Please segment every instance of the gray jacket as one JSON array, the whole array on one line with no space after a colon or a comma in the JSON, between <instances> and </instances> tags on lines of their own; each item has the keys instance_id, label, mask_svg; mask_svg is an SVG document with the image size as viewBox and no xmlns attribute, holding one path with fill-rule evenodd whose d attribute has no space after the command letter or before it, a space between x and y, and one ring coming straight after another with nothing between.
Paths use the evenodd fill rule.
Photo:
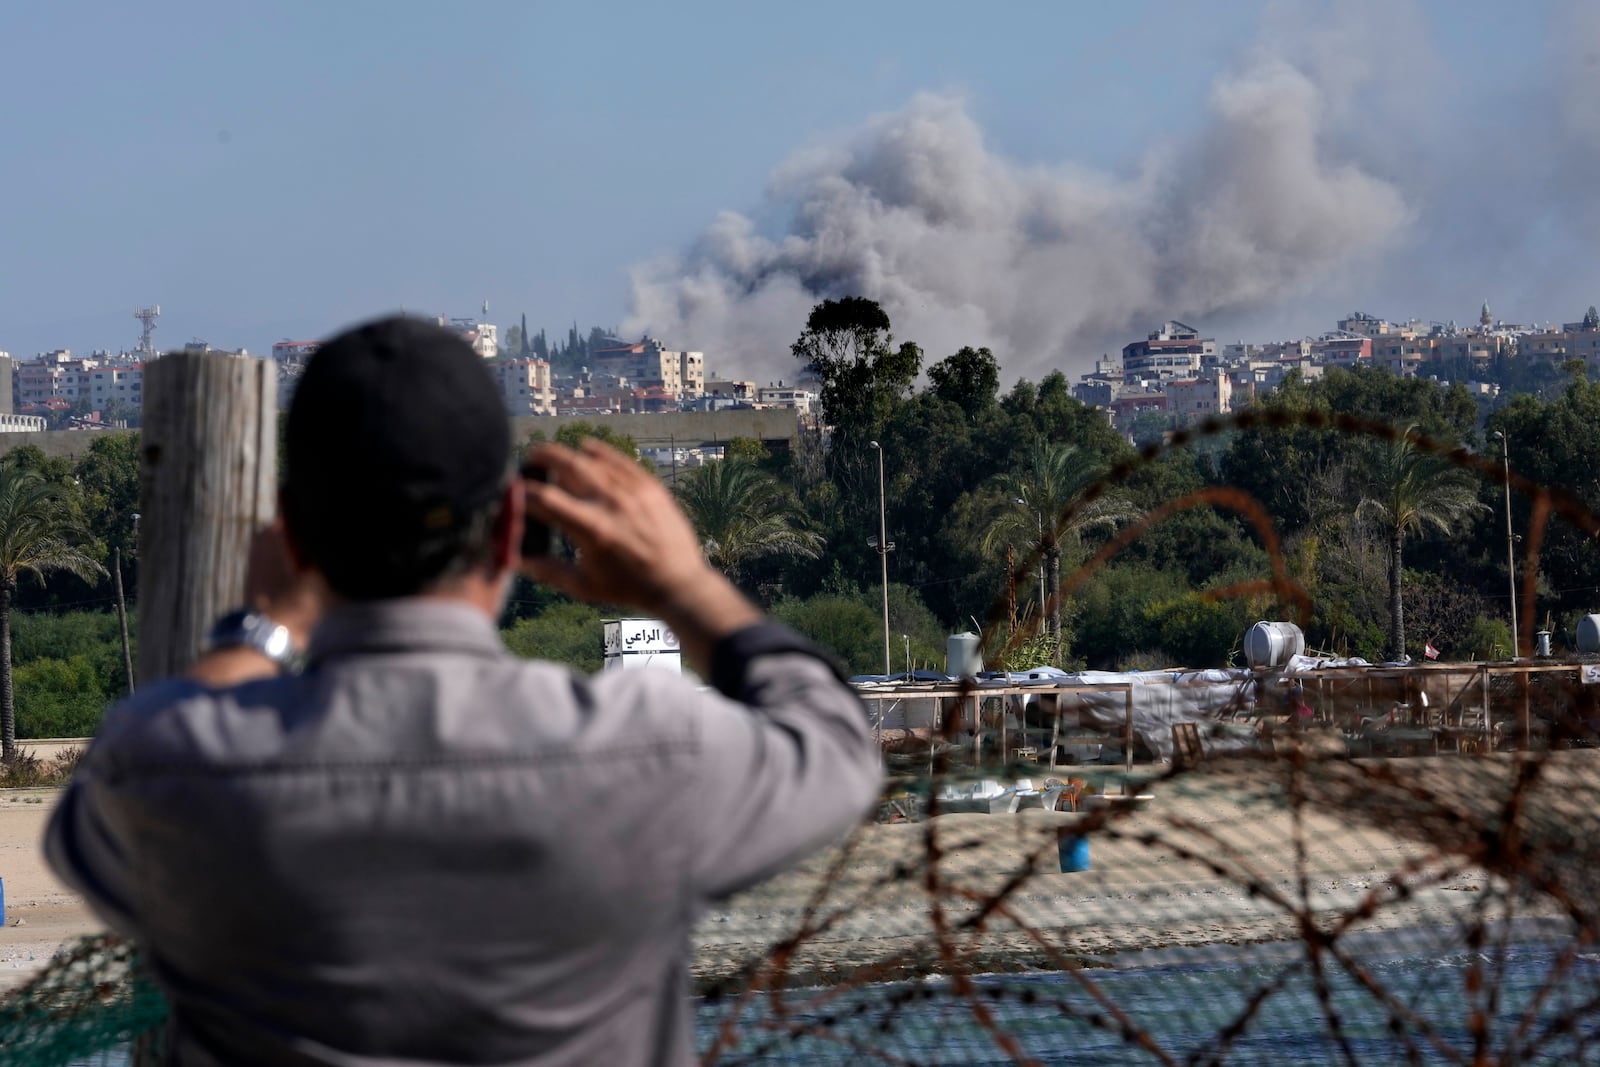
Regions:
<instances>
[{"instance_id":1,"label":"gray jacket","mask_svg":"<svg viewBox=\"0 0 1600 1067\"><path fill-rule=\"evenodd\" d=\"M46 830L49 863L113 929L136 941L173 1006L169 1038L179 1064L679 1064L693 1059L687 980L688 934L703 904L767 876L857 824L873 801L882 776L861 703L805 641L770 622L739 631L715 649L712 693L663 670L610 671L591 678L507 654L488 618L464 605L419 599L342 607L317 629L307 672L217 691L178 679L151 686L111 710Z\"/></svg>"}]
</instances>

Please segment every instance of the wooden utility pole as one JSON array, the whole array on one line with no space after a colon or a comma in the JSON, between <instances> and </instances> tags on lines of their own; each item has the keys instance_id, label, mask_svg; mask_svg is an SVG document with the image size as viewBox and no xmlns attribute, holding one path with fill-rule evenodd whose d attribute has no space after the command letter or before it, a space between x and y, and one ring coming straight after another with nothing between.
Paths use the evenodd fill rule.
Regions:
<instances>
[{"instance_id":1,"label":"wooden utility pole","mask_svg":"<svg viewBox=\"0 0 1600 1067\"><path fill-rule=\"evenodd\" d=\"M223 612L242 605L249 547L255 530L274 519L276 503L277 401L275 365L258 358L187 352L167 355L146 364L141 445L141 570L139 676L147 681L178 674L197 656L207 628Z\"/></svg>"},{"instance_id":2,"label":"wooden utility pole","mask_svg":"<svg viewBox=\"0 0 1600 1067\"><path fill-rule=\"evenodd\" d=\"M120 546L113 550L113 572L115 583L115 591L128 695L132 695L135 689L135 685L125 598L120 561Z\"/></svg>"}]
</instances>

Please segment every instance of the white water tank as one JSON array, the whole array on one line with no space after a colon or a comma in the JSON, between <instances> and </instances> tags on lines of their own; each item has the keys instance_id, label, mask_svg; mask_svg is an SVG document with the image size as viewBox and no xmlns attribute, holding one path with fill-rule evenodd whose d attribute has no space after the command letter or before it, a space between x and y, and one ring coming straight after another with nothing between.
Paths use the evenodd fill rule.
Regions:
<instances>
[{"instance_id":1,"label":"white water tank","mask_svg":"<svg viewBox=\"0 0 1600 1067\"><path fill-rule=\"evenodd\" d=\"M1577 649L1580 654L1589 654L1600 653L1600 614L1590 614L1583 617L1579 622L1577 627L1576 638Z\"/></svg>"},{"instance_id":2,"label":"white water tank","mask_svg":"<svg viewBox=\"0 0 1600 1067\"><path fill-rule=\"evenodd\" d=\"M974 677L983 670L980 639L977 635L967 632L950 635L947 639L947 652L946 673L953 677Z\"/></svg>"},{"instance_id":3,"label":"white water tank","mask_svg":"<svg viewBox=\"0 0 1600 1067\"><path fill-rule=\"evenodd\" d=\"M1289 622L1261 621L1254 624L1246 633L1243 644L1245 658L1251 668L1281 667L1287 664L1289 659L1304 652L1305 645L1303 633L1297 625Z\"/></svg>"}]
</instances>

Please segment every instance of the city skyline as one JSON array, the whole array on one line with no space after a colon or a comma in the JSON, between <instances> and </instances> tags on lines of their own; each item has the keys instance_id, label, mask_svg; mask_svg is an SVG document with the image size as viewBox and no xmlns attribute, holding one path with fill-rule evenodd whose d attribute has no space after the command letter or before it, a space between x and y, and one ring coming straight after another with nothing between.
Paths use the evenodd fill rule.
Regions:
<instances>
[{"instance_id":1,"label":"city skyline","mask_svg":"<svg viewBox=\"0 0 1600 1067\"><path fill-rule=\"evenodd\" d=\"M10 208L0 229L0 347L21 358L53 348L126 350L137 340L136 304L161 303L160 349L196 339L264 354L275 340L321 337L354 319L400 308L462 316L490 301L490 322L648 332L756 379L782 374L810 303L850 290L885 303L902 338L919 341L934 361L963 344L993 347L1009 381L1059 367L1070 375L1169 317L1197 324L1219 338L1277 339L1323 331L1348 312L1469 322L1483 298L1508 320L1561 323L1600 299L1581 264L1600 224L1586 181L1600 146L1600 116L1586 84L1600 51L1600 18L1578 3L1534 3L1508 13L1486 3L1236 3L1214 10L1155 0L1107 9L1037 4L980 20L960 5L822 5L805 13L706 3L665 12L638 5L591 13L491 2L465 7L282 4L269 13L172 2L134 13L108 3L9 11L0 26L16 52L0 83L29 104L0 115L0 132L17 153L0 178Z\"/></svg>"}]
</instances>

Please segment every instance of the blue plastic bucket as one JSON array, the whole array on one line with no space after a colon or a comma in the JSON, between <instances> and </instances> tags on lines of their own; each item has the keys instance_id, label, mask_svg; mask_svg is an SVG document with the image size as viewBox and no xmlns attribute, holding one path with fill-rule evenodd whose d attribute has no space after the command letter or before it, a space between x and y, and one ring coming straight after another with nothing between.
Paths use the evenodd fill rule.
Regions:
<instances>
[{"instance_id":1,"label":"blue plastic bucket","mask_svg":"<svg viewBox=\"0 0 1600 1067\"><path fill-rule=\"evenodd\" d=\"M1088 838L1080 834L1063 833L1059 838L1058 843L1060 870L1064 873L1073 873L1087 871L1091 868Z\"/></svg>"}]
</instances>

